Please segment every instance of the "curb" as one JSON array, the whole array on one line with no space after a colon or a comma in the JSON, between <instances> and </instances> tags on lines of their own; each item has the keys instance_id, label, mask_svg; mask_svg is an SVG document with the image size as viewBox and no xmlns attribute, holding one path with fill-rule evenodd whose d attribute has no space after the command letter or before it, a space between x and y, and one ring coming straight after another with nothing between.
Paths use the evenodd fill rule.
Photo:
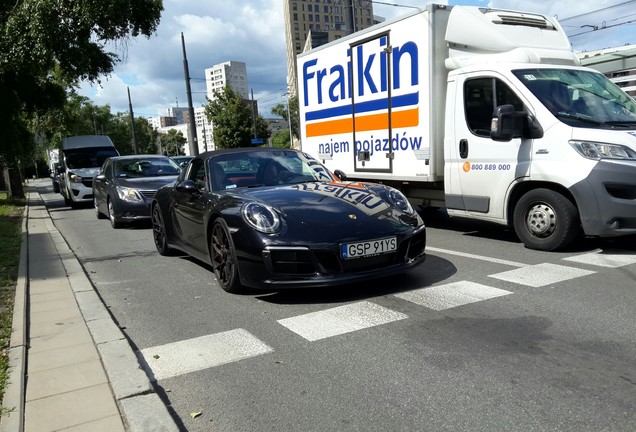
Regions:
<instances>
[{"instance_id":1,"label":"curb","mask_svg":"<svg viewBox=\"0 0 636 432\"><path fill-rule=\"evenodd\" d=\"M12 332L9 349L9 359L8 380L3 399L2 405L11 411L0 417L0 432L23 432L24 428L25 387L26 383L26 366L28 310L27 295L29 287L28 270L28 215L29 205L27 196L22 218L21 233L21 245L12 322Z\"/></svg>"},{"instance_id":2,"label":"curb","mask_svg":"<svg viewBox=\"0 0 636 432\"><path fill-rule=\"evenodd\" d=\"M55 226L50 215L45 224L64 267L70 284L82 315L97 349L126 430L130 432L179 432L178 427L168 408L154 390L151 380L141 366L135 353L122 331L115 323L110 313L65 239ZM37 190L28 192L22 222L21 249L14 307L11 343L9 353L9 378L2 405L13 410L0 418L0 432L24 432L24 417L28 336L27 330L28 318L28 307L27 296L29 287L28 268L28 210L32 200L31 194L36 195L33 201L38 201L46 208L40 195Z\"/></svg>"}]
</instances>

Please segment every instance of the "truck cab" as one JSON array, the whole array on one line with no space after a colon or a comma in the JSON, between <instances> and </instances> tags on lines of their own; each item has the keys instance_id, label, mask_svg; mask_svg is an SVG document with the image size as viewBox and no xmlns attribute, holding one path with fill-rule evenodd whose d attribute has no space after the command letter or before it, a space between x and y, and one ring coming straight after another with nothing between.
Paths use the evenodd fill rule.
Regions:
<instances>
[{"instance_id":1,"label":"truck cab","mask_svg":"<svg viewBox=\"0 0 636 432\"><path fill-rule=\"evenodd\" d=\"M93 201L92 181L94 177L105 160L109 157L119 155L110 138L105 135L85 135L64 138L62 152L62 165L60 169L59 186L60 192L64 198L65 204L75 209L79 204Z\"/></svg>"}]
</instances>

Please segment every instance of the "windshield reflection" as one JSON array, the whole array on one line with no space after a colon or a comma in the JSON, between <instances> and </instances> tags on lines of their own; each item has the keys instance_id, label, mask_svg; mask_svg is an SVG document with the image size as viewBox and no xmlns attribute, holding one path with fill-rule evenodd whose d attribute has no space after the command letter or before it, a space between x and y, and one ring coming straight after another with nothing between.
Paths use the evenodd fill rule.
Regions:
<instances>
[{"instance_id":1,"label":"windshield reflection","mask_svg":"<svg viewBox=\"0 0 636 432\"><path fill-rule=\"evenodd\" d=\"M566 124L583 127L628 127L633 128L636 124L636 102L602 74L588 71L572 69L524 69L513 71L515 75L547 108L550 112Z\"/></svg>"}]
</instances>

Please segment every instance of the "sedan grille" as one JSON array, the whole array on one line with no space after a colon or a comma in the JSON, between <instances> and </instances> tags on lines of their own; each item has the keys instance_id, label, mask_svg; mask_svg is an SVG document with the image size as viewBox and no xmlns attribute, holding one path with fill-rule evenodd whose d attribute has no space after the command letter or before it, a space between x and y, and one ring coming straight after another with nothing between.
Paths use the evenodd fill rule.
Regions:
<instances>
[{"instance_id":1,"label":"sedan grille","mask_svg":"<svg viewBox=\"0 0 636 432\"><path fill-rule=\"evenodd\" d=\"M146 198L152 199L156 193L156 191L138 191Z\"/></svg>"},{"instance_id":2,"label":"sedan grille","mask_svg":"<svg viewBox=\"0 0 636 432\"><path fill-rule=\"evenodd\" d=\"M82 178L82 183L85 187L90 188L92 188L92 184L93 184L92 178Z\"/></svg>"}]
</instances>

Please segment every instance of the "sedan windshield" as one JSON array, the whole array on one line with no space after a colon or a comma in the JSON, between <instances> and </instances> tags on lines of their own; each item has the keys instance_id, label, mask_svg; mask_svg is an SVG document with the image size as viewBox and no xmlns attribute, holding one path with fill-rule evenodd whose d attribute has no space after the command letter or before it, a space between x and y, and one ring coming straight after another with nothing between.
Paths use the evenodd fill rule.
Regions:
<instances>
[{"instance_id":1,"label":"sedan windshield","mask_svg":"<svg viewBox=\"0 0 636 432\"><path fill-rule=\"evenodd\" d=\"M117 160L114 165L115 177L146 177L169 176L174 176L179 174L180 170L177 164L169 158L141 158L132 158Z\"/></svg>"},{"instance_id":2,"label":"sedan windshield","mask_svg":"<svg viewBox=\"0 0 636 432\"><path fill-rule=\"evenodd\" d=\"M636 102L602 74L589 71L572 69L556 69L527 69L513 71L515 75L550 111L554 115L563 122L572 126L591 127L628 127L633 128L636 124Z\"/></svg>"},{"instance_id":3,"label":"sedan windshield","mask_svg":"<svg viewBox=\"0 0 636 432\"><path fill-rule=\"evenodd\" d=\"M212 190L221 190L239 187L254 187L293 184L318 181L332 181L333 177L327 169L316 160L298 152L281 149L280 151L267 151L257 150L245 152L222 154L210 159L209 169L212 174Z\"/></svg>"}]
</instances>

